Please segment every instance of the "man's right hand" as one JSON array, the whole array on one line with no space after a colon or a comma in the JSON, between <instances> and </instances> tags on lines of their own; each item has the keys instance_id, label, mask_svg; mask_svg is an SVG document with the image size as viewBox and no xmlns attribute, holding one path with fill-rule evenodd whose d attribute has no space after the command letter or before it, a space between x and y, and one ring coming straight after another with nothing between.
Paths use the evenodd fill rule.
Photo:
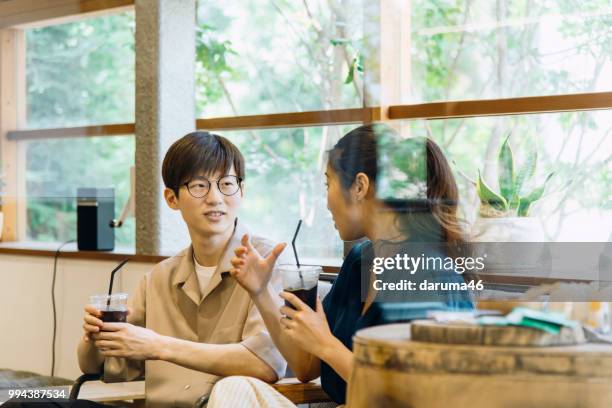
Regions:
<instances>
[{"instance_id":1,"label":"man's right hand","mask_svg":"<svg viewBox=\"0 0 612 408\"><path fill-rule=\"evenodd\" d=\"M244 234L241 241L242 246L235 249L235 256L231 259L232 268L230 271L231 276L246 290L253 296L261 294L267 285L271 278L275 262L286 246L286 244L282 243L275 246L267 258L263 258L255 248L251 244L248 234Z\"/></svg>"},{"instance_id":2,"label":"man's right hand","mask_svg":"<svg viewBox=\"0 0 612 408\"><path fill-rule=\"evenodd\" d=\"M103 323L101 319L101 312L97 308L92 305L86 305L84 309L85 313L84 318L84 325L83 323L84 335L83 340L86 342L90 342L92 333L97 333L101 330Z\"/></svg>"}]
</instances>

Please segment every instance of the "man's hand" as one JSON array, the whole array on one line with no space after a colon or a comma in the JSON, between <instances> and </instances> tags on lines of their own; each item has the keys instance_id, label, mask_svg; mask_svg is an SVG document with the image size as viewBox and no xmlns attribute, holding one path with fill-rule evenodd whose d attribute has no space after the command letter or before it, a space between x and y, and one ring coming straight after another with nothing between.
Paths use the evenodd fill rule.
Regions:
<instances>
[{"instance_id":1,"label":"man's hand","mask_svg":"<svg viewBox=\"0 0 612 408\"><path fill-rule=\"evenodd\" d=\"M242 237L241 244L243 245L235 249L235 257L231 259L232 267L230 271L231 276L246 290L252 295L256 296L260 294L266 286L270 280L275 263L277 259L284 249L286 244L282 243L275 246L269 256L264 259L254 247L253 247L247 234Z\"/></svg>"},{"instance_id":2,"label":"man's hand","mask_svg":"<svg viewBox=\"0 0 612 408\"><path fill-rule=\"evenodd\" d=\"M100 330L103 324L102 320L100 319L101 313L99 310L92 305L86 305L84 309L85 313L84 318L84 322L83 326L84 332L83 340L88 343L91 339L92 334L98 333Z\"/></svg>"},{"instance_id":3,"label":"man's hand","mask_svg":"<svg viewBox=\"0 0 612 408\"><path fill-rule=\"evenodd\" d=\"M99 349L101 354L105 357L118 357L127 358L135 360L154 360L159 359L163 350L165 337L149 329L127 323L104 323L100 332L91 334L95 346Z\"/></svg>"}]
</instances>

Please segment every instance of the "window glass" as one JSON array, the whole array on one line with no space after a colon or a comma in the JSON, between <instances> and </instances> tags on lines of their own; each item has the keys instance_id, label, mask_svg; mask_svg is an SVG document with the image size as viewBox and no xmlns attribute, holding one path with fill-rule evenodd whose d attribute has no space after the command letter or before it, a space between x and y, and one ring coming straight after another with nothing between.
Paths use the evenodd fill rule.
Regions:
<instances>
[{"instance_id":1,"label":"window glass","mask_svg":"<svg viewBox=\"0 0 612 408\"><path fill-rule=\"evenodd\" d=\"M480 172L484 181L493 192L499 194L499 151L507 137L513 157L515 176L535 156L535 169L532 176L526 176L519 195L526 196L544 185L543 196L532 203L526 215L537 218L543 226L544 240L565 242L584 241L600 242L609 240L612 229L612 203L610 185L612 174L612 111L604 111L558 113L425 121L403 121L405 135L410 137L419 136L430 136L441 146L452 165L461 195L461 206L463 218L470 224L483 215L474 183ZM505 217L517 216L516 211L510 211ZM484 213L490 217L496 214Z\"/></svg>"},{"instance_id":2,"label":"window glass","mask_svg":"<svg viewBox=\"0 0 612 408\"><path fill-rule=\"evenodd\" d=\"M134 164L134 137L95 137L74 139L53 139L42 141L29 141L26 148L27 232L27 240L58 242L76 238L76 193L78 187L113 187L115 192L115 217L118 218L130 192L130 169ZM121 228L115 230L117 246L134 246L135 238L135 218L129 217Z\"/></svg>"},{"instance_id":3,"label":"window glass","mask_svg":"<svg viewBox=\"0 0 612 408\"><path fill-rule=\"evenodd\" d=\"M246 157L246 193L241 212L241 216L253 232L278 241L290 242L300 218L304 221L297 242L299 256L305 259L316 258L319 263L330 265L338 264L343 255L343 246L338 234L334 227L331 215L327 207L325 181L324 174L327 162L326 152L334 145L336 141L355 125L248 131L218 132L234 142Z\"/></svg>"},{"instance_id":4,"label":"window glass","mask_svg":"<svg viewBox=\"0 0 612 408\"><path fill-rule=\"evenodd\" d=\"M124 13L81 20L69 23L26 30L27 128L46 128L134 122L134 12Z\"/></svg>"},{"instance_id":5,"label":"window glass","mask_svg":"<svg viewBox=\"0 0 612 408\"><path fill-rule=\"evenodd\" d=\"M404 102L424 102L448 100L499 98L612 90L612 29L612 4L607 0L556 0L540 1L518 0L501 1L481 0L411 0L411 53L410 66L403 69L411 79L411 95L405 95Z\"/></svg>"},{"instance_id":6,"label":"window glass","mask_svg":"<svg viewBox=\"0 0 612 408\"><path fill-rule=\"evenodd\" d=\"M362 37L363 28L361 0L322 0L288 1L247 0L231 3L208 0L199 0L196 39L196 96L198 117L230 116L360 107L362 103L362 80L358 41Z\"/></svg>"}]
</instances>

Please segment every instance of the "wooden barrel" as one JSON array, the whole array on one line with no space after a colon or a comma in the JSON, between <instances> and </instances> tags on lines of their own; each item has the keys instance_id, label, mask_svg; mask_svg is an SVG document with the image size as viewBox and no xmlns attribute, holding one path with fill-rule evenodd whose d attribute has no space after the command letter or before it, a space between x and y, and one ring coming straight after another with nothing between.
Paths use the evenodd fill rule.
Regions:
<instances>
[{"instance_id":1,"label":"wooden barrel","mask_svg":"<svg viewBox=\"0 0 612 408\"><path fill-rule=\"evenodd\" d=\"M354 338L354 365L347 391L347 407L355 407L470 408L513 407L530 408L554 407L559 408L587 408L612 407L612 344L583 344L568 346L538 347L517 347L482 345L446 344L410 341L410 324L396 324L369 328L357 332Z\"/></svg>"}]
</instances>

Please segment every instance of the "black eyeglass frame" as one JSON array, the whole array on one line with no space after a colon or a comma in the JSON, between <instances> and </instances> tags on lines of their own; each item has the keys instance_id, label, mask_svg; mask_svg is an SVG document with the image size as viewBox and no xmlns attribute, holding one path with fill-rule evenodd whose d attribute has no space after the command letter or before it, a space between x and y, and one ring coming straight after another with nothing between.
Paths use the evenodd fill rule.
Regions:
<instances>
[{"instance_id":1,"label":"black eyeglass frame","mask_svg":"<svg viewBox=\"0 0 612 408\"><path fill-rule=\"evenodd\" d=\"M208 182L208 188L206 192L201 196L197 196L192 193L189 187L190 182L185 182L180 186L185 186L190 195L194 198L202 198L206 197L209 192L212 185L212 180L216 183L218 191L225 196L232 196L242 189L241 183L242 185L243 178L233 175L226 175L217 179L213 179L199 178ZM238 187L234 193L230 194L226 194L222 191L219 183L223 179L228 177L234 177L237 181Z\"/></svg>"}]
</instances>

